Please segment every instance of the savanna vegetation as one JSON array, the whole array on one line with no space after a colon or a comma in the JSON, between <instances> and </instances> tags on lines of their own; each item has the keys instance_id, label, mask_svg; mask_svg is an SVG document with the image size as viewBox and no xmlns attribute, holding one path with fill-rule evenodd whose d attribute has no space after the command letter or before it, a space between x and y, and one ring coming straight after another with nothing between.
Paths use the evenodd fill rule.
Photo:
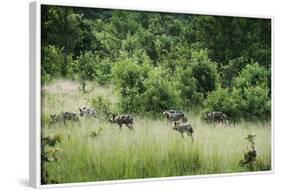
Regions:
<instances>
[{"instance_id":1,"label":"savanna vegetation","mask_svg":"<svg viewBox=\"0 0 281 190\"><path fill-rule=\"evenodd\" d=\"M42 130L42 157L45 161L42 165L43 184L157 177L206 174L271 170L271 23L270 19L194 15L83 8L52 6L42 6L41 21L41 38ZM194 130L194 141L186 136L182 138L178 132L172 130L172 124L163 117L162 112L169 109L183 110ZM79 112L78 107L87 106L94 108L97 114L95 118L79 117L79 121L68 121L64 123L51 123L50 115L66 111ZM131 114L134 118L134 133L125 127L120 130L118 126L108 121L112 114ZM205 114L214 111L221 111L227 115L229 122L222 124L205 123L202 119Z\"/></svg>"}]
</instances>

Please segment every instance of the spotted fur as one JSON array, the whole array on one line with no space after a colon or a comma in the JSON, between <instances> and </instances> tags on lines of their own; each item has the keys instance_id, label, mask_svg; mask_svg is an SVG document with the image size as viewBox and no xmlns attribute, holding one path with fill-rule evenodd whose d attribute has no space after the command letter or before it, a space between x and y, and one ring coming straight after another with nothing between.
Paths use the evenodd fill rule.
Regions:
<instances>
[{"instance_id":1,"label":"spotted fur","mask_svg":"<svg viewBox=\"0 0 281 190\"><path fill-rule=\"evenodd\" d=\"M123 115L115 116L117 115L112 115L112 117L109 121L112 123L115 123L119 125L120 129L121 129L123 124L124 124L131 130L133 130L133 117L130 115Z\"/></svg>"},{"instance_id":2,"label":"spotted fur","mask_svg":"<svg viewBox=\"0 0 281 190\"><path fill-rule=\"evenodd\" d=\"M192 142L193 140L193 133L194 131L190 123L187 122L183 123L178 122L174 122L174 125L173 130L175 130L181 133L181 136L184 137L183 134L185 133L192 138Z\"/></svg>"},{"instance_id":3,"label":"spotted fur","mask_svg":"<svg viewBox=\"0 0 281 190\"><path fill-rule=\"evenodd\" d=\"M79 119L78 115L74 112L62 112L59 114L54 114L50 115L51 120L51 124L59 123L61 122L65 123L67 121L79 121Z\"/></svg>"},{"instance_id":4,"label":"spotted fur","mask_svg":"<svg viewBox=\"0 0 281 190\"><path fill-rule=\"evenodd\" d=\"M95 109L91 108L88 108L84 106L84 107L81 108L79 107L80 114L78 114L82 117L84 116L91 117L96 117L96 113Z\"/></svg>"},{"instance_id":5,"label":"spotted fur","mask_svg":"<svg viewBox=\"0 0 281 190\"><path fill-rule=\"evenodd\" d=\"M185 117L184 113L180 112L182 111L174 110L167 110L163 112L163 114L168 120L173 121L179 121L179 120L184 118Z\"/></svg>"},{"instance_id":6,"label":"spotted fur","mask_svg":"<svg viewBox=\"0 0 281 190\"><path fill-rule=\"evenodd\" d=\"M227 116L227 115L222 112L216 111L212 112L211 112L205 115L204 119L208 122L213 123L228 123Z\"/></svg>"}]
</instances>

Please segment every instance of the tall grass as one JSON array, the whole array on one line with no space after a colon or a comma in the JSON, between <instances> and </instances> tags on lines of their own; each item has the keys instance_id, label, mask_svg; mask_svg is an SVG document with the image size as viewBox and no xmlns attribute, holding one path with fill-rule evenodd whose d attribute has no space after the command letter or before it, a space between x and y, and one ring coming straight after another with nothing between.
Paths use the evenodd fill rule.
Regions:
<instances>
[{"instance_id":1,"label":"tall grass","mask_svg":"<svg viewBox=\"0 0 281 190\"><path fill-rule=\"evenodd\" d=\"M247 123L243 122L234 126L225 125L208 125L204 123L195 115L189 114L189 120L194 128L194 142L186 134L183 139L178 132L171 129L172 124L164 119L153 120L148 118L144 118L136 117L134 125L135 131L134 133L124 126L120 130L118 126L105 121L97 119L87 119L83 118L78 122L69 122L65 125L61 124L50 126L48 122L48 114L56 112L58 109L63 110L78 110L78 107L87 104L87 100L91 95L77 91L63 94L47 92L43 99L43 114L45 119L43 122L43 135L62 134L63 140L59 145L62 151L59 153L60 161L46 164L46 168L50 176L60 183L81 182L107 180L128 179L154 177L175 176L219 173L242 172L247 171L247 168L240 167L238 164L243 157L243 151L247 149L247 143L244 138L249 132L256 133L256 148L259 159L266 165L271 166L271 132L270 123ZM92 93L95 94L97 90L102 91L105 95L108 91L100 87L95 89ZM97 135L90 135L95 131Z\"/></svg>"}]
</instances>

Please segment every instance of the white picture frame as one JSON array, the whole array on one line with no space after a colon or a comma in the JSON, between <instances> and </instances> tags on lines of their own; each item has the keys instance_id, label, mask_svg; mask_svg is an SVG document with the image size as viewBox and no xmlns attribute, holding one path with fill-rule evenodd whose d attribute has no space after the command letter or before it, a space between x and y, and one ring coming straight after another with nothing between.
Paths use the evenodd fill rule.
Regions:
<instances>
[{"instance_id":1,"label":"white picture frame","mask_svg":"<svg viewBox=\"0 0 281 190\"><path fill-rule=\"evenodd\" d=\"M41 133L41 70L40 72L41 64L41 11L41 5L52 5L71 6L78 7L101 8L131 10L150 11L154 11L172 13L181 13L206 15L223 16L248 17L257 18L264 18L271 19L272 44L271 55L272 59L271 68L272 91L274 91L274 80L273 82L274 74L274 35L273 31L274 25L274 16L256 15L243 15L224 13L193 11L174 10L172 9L167 10L163 9L149 9L141 7L131 7L102 5L93 3L89 4L83 3L57 2L45 0L40 0L35 2L31 2L29 11L30 17L29 35L30 53L29 83L30 87L29 96L30 107L29 114L30 127L29 128L29 171L30 185L35 188L62 187L88 185L113 184L124 183L130 183L165 180L184 180L196 178L216 177L227 176L255 175L258 174L270 174L274 173L274 117L273 119L274 113L274 98L271 99L272 105L272 109L271 117L272 121L271 132L271 171L234 173L226 174L216 174L192 176L168 177L139 179L119 180L109 181L87 182L74 183L47 185L41 185L40 181L40 177L41 165L40 167L41 153L40 139Z\"/></svg>"}]
</instances>

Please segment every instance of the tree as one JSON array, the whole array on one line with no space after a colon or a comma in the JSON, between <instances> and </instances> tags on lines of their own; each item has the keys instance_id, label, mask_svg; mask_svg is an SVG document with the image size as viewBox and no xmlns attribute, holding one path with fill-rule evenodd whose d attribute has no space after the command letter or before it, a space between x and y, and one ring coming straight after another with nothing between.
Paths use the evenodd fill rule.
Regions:
<instances>
[{"instance_id":1,"label":"tree","mask_svg":"<svg viewBox=\"0 0 281 190\"><path fill-rule=\"evenodd\" d=\"M124 56L124 57L116 62L113 67L112 70L112 75L114 79L116 90L119 92L120 96L120 105L119 105L122 111L127 112L135 113L141 111L139 110L140 106L140 95L145 92L144 80L148 77L148 73L151 68L147 63L141 64L143 65L138 64L138 60L134 58L130 58L125 55Z\"/></svg>"},{"instance_id":2,"label":"tree","mask_svg":"<svg viewBox=\"0 0 281 190\"><path fill-rule=\"evenodd\" d=\"M72 52L76 44L80 41L81 35L80 23L81 23L82 16L74 13L72 8L68 7L52 6L44 6L43 4L42 9L43 16L42 17L42 36L45 38L42 38L42 44L51 44L62 49L63 51L64 63L61 72L63 76L67 76L67 69L68 63L67 58Z\"/></svg>"},{"instance_id":3,"label":"tree","mask_svg":"<svg viewBox=\"0 0 281 190\"><path fill-rule=\"evenodd\" d=\"M228 116L228 119L232 121L236 121L239 120L240 116L240 111L238 108L238 104L240 103L237 98L235 99L231 92L230 92L228 88L224 89L222 88L218 88L217 90L210 93L204 101L203 104L204 107L203 114L209 113L215 111L220 111L224 113Z\"/></svg>"},{"instance_id":4,"label":"tree","mask_svg":"<svg viewBox=\"0 0 281 190\"><path fill-rule=\"evenodd\" d=\"M236 58L228 61L230 62L226 65L223 65L220 72L222 79L222 86L225 87L230 87L232 86L232 82L235 77L237 77L244 67L248 64L249 64L250 60L246 58L242 57L237 57L239 58Z\"/></svg>"},{"instance_id":5,"label":"tree","mask_svg":"<svg viewBox=\"0 0 281 190\"><path fill-rule=\"evenodd\" d=\"M41 67L42 79L42 83L45 83L51 80L51 78L53 78L60 75L60 73L63 63L63 55L62 50L52 45L48 45L42 49L42 56L41 58L42 62Z\"/></svg>"},{"instance_id":6,"label":"tree","mask_svg":"<svg viewBox=\"0 0 281 190\"><path fill-rule=\"evenodd\" d=\"M268 70L261 66L257 63L252 63L254 64L248 64L241 72L238 77L235 78L233 82L234 86L234 88L239 89L242 91L246 88L247 88L260 85L260 86L265 87L267 87L268 83L268 78L269 74L270 74Z\"/></svg>"},{"instance_id":7,"label":"tree","mask_svg":"<svg viewBox=\"0 0 281 190\"><path fill-rule=\"evenodd\" d=\"M192 29L188 32L191 34L186 37L193 36L191 43L195 43L199 42L199 48L208 48L210 59L223 65L228 64L228 61L239 57L243 57L248 59L252 59L267 68L270 68L271 62L271 19L245 18L218 16L195 16L191 21L190 25Z\"/></svg>"},{"instance_id":8,"label":"tree","mask_svg":"<svg viewBox=\"0 0 281 190\"><path fill-rule=\"evenodd\" d=\"M188 67L184 69L180 68L177 68L176 73L176 81L177 86L180 91L181 102L184 106L186 110L190 110L196 106L201 104L203 98L203 94L197 91L196 80L192 74L192 70L191 67Z\"/></svg>"},{"instance_id":9,"label":"tree","mask_svg":"<svg viewBox=\"0 0 281 190\"><path fill-rule=\"evenodd\" d=\"M88 51L83 54L81 54L78 58L78 66L79 78L82 88L82 89L85 93L86 84L86 80L93 80L96 75L97 62L99 62L99 58L98 56L93 54L91 51Z\"/></svg>"},{"instance_id":10,"label":"tree","mask_svg":"<svg viewBox=\"0 0 281 190\"><path fill-rule=\"evenodd\" d=\"M269 119L271 115L270 87L268 87L268 78L269 72L263 67L256 63L254 64L250 64L245 67L241 72L238 77L234 79L233 95L237 102L239 102L238 109L240 110L241 116L248 120L262 120Z\"/></svg>"},{"instance_id":11,"label":"tree","mask_svg":"<svg viewBox=\"0 0 281 190\"><path fill-rule=\"evenodd\" d=\"M146 91L142 94L141 98L142 102L142 107L143 112L148 113L157 114L162 113L163 110L174 108L179 108L180 104L179 93L174 82L164 79L166 74L162 69L158 68L154 69L149 72L149 77L145 79L144 83Z\"/></svg>"},{"instance_id":12,"label":"tree","mask_svg":"<svg viewBox=\"0 0 281 190\"><path fill-rule=\"evenodd\" d=\"M193 76L196 80L197 91L201 93L203 93L204 98L206 97L208 93L213 91L216 90L219 85L219 76L217 70L216 64L209 59L208 56L207 51L201 50L198 52L194 52L192 53L191 62L192 74Z\"/></svg>"}]
</instances>

